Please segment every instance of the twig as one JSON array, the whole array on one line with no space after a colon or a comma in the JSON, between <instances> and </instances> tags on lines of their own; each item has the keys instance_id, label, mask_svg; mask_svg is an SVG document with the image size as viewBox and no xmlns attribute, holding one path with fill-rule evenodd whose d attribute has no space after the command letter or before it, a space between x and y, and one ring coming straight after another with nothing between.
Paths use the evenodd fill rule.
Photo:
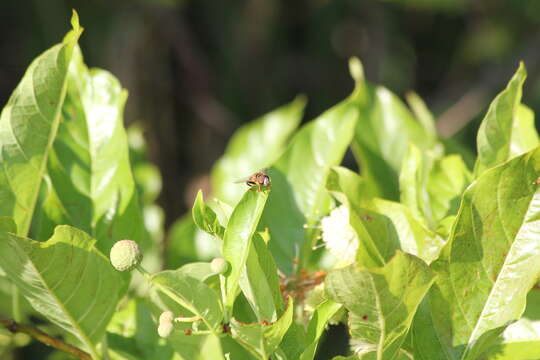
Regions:
<instances>
[{"instance_id":1,"label":"twig","mask_svg":"<svg viewBox=\"0 0 540 360\"><path fill-rule=\"evenodd\" d=\"M19 332L28 334L37 340L47 345L72 355L77 358L85 360L92 360L91 356L87 353L76 347L66 343L56 338L50 336L38 329L26 325L20 324L13 320L0 319L0 324L6 328L9 332L15 333Z\"/></svg>"}]
</instances>

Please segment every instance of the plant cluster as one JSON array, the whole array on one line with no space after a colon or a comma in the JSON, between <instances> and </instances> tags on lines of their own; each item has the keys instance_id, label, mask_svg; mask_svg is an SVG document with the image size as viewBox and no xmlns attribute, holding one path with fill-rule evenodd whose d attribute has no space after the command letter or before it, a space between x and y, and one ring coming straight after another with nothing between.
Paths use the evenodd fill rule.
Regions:
<instances>
[{"instance_id":1,"label":"plant cluster","mask_svg":"<svg viewBox=\"0 0 540 360\"><path fill-rule=\"evenodd\" d=\"M351 346L334 359L524 360L540 358L540 294L535 286L540 272L540 149L532 110L520 102L526 71L522 63L504 90L490 104L478 132L476 158L454 141L437 136L433 117L417 94L407 95L408 106L386 88L366 82L360 61L351 58L350 70L356 86L349 97L299 128L306 100L302 97L238 129L211 174L213 196L207 201L199 191L190 215L177 221L164 243L162 211L154 202L159 191L159 173L146 161L140 129L123 127L123 110L128 94L107 71L86 68L77 41L83 31L74 12L71 29L63 41L34 59L0 115L0 314L14 314L0 323L10 332L22 332L80 359L248 359L313 360L329 324L346 323ZM265 167L271 181L247 187L234 181ZM352 149L360 172L341 166L348 149ZM38 328L26 324L33 319L47 320ZM61 359L59 351L50 358Z\"/></svg>"}]
</instances>

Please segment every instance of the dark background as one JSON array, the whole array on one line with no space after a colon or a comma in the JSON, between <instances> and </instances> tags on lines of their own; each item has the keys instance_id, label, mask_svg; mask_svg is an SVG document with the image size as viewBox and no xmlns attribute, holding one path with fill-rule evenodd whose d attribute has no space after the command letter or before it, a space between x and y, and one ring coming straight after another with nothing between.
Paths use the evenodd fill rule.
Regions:
<instances>
[{"instance_id":1,"label":"dark background","mask_svg":"<svg viewBox=\"0 0 540 360\"><path fill-rule=\"evenodd\" d=\"M85 30L80 42L87 64L109 70L117 76L130 93L126 111L126 123L142 122L149 145L149 157L162 171L164 186L159 200L165 211L168 225L188 210L192 202L192 189L206 186L206 175L214 162L222 153L229 137L240 125L291 100L299 93L307 94L309 100L305 120L311 119L349 94L353 86L346 64L350 56L358 56L363 62L367 79L384 85L401 96L412 88L421 95L438 118L438 128L443 136L455 136L472 149L479 119L494 95L504 87L521 59L525 61L529 74L524 93L524 103L540 111L540 0L509 1L505 0L394 0L382 1L338 0L248 0L242 1L106 0L0 0L0 107L4 104L34 57L60 40L68 29L72 8L77 10Z\"/></svg>"}]
</instances>

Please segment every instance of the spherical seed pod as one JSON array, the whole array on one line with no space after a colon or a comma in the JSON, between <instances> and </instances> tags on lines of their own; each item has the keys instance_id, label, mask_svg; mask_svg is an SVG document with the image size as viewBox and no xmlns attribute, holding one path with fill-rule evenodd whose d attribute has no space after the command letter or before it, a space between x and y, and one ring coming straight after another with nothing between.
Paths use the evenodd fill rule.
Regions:
<instances>
[{"instance_id":1,"label":"spherical seed pod","mask_svg":"<svg viewBox=\"0 0 540 360\"><path fill-rule=\"evenodd\" d=\"M172 322L173 322L174 318L174 314L170 311L166 311L162 313L159 318L159 323Z\"/></svg>"},{"instance_id":2,"label":"spherical seed pod","mask_svg":"<svg viewBox=\"0 0 540 360\"><path fill-rule=\"evenodd\" d=\"M228 270L229 266L228 262L225 259L221 258L214 258L211 263L210 265L211 269L214 273L220 274L224 274Z\"/></svg>"},{"instance_id":3,"label":"spherical seed pod","mask_svg":"<svg viewBox=\"0 0 540 360\"><path fill-rule=\"evenodd\" d=\"M110 260L114 268L119 271L129 271L136 267L142 260L143 256L136 242L131 240L121 240L116 242L112 248L110 254Z\"/></svg>"},{"instance_id":4,"label":"spherical seed pod","mask_svg":"<svg viewBox=\"0 0 540 360\"><path fill-rule=\"evenodd\" d=\"M166 338L171 334L174 329L174 324L171 322L161 322L159 325L157 330L160 337L165 338Z\"/></svg>"}]
</instances>

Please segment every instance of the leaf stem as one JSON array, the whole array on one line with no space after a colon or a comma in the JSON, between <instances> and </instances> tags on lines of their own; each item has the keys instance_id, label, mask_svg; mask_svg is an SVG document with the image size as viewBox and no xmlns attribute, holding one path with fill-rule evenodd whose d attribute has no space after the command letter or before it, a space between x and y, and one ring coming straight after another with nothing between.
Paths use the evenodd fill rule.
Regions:
<instances>
[{"instance_id":1,"label":"leaf stem","mask_svg":"<svg viewBox=\"0 0 540 360\"><path fill-rule=\"evenodd\" d=\"M143 266L139 264L135 267L149 282L151 278L151 274L142 267Z\"/></svg>"},{"instance_id":2,"label":"leaf stem","mask_svg":"<svg viewBox=\"0 0 540 360\"><path fill-rule=\"evenodd\" d=\"M67 353L79 359L86 360L92 360L91 356L87 353L80 349L76 347L66 343L59 339L52 337L38 329L26 325L20 324L13 320L8 320L0 319L0 324L8 330L13 333L19 332L28 334L37 340L43 343L56 349Z\"/></svg>"},{"instance_id":3,"label":"leaf stem","mask_svg":"<svg viewBox=\"0 0 540 360\"><path fill-rule=\"evenodd\" d=\"M225 306L227 298L226 297L226 286L225 282L226 280L224 275L220 274L219 277L221 294L223 307L224 313L224 322L227 323L229 322L229 317L228 308Z\"/></svg>"}]
</instances>

